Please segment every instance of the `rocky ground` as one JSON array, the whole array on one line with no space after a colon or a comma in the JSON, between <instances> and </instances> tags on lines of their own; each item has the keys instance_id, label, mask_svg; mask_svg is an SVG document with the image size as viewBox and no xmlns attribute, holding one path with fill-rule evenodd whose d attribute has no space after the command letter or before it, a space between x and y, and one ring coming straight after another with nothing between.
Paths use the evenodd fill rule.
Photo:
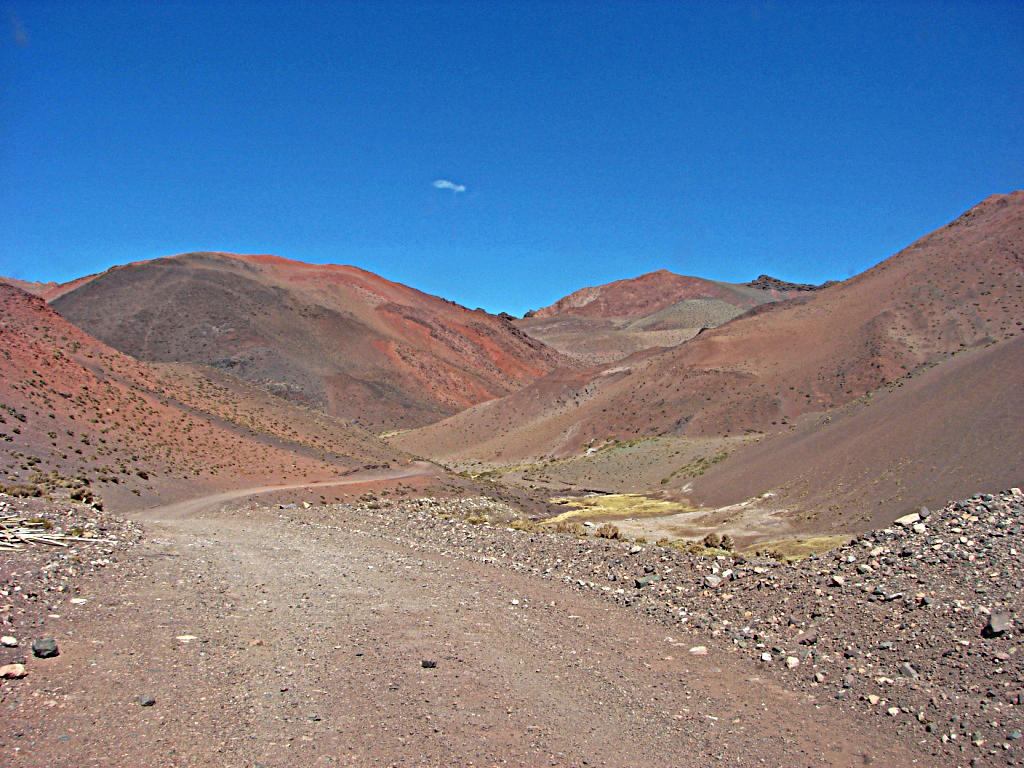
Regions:
<instances>
[{"instance_id":1,"label":"rocky ground","mask_svg":"<svg viewBox=\"0 0 1024 768\"><path fill-rule=\"evenodd\" d=\"M460 521L458 516L504 515L488 501L413 500L375 510L380 528L412 547L459 552L472 559L560 581L575 589L597 592L620 604L707 638L706 646L750 658L783 685L882 721L881 726L918 745L946 765L1024 765L1024 658L1015 622L1024 574L1021 556L1024 495L1018 489L1000 494L983 494L901 519L901 524L860 537L849 545L794 565L735 556L699 557L670 548L549 534L534 534Z\"/></svg>"},{"instance_id":2,"label":"rocky ground","mask_svg":"<svg viewBox=\"0 0 1024 768\"><path fill-rule=\"evenodd\" d=\"M608 765L694 766L1019 765L1024 684L1014 622L1023 569L1018 554L1024 499L1017 491L968 499L861 539L826 556L792 565L725 555L704 557L654 545L516 530L479 521L515 516L506 504L484 498L359 499L341 505L290 504L284 491L270 502L239 498L148 512L147 536L128 559L118 548L99 556L115 562L38 591L41 610L21 634L56 639L60 656L28 660L26 678L0 681L0 764L21 766ZM134 527L118 536L134 541Z\"/></svg>"},{"instance_id":3,"label":"rocky ground","mask_svg":"<svg viewBox=\"0 0 1024 768\"><path fill-rule=\"evenodd\" d=\"M0 645L0 667L23 665L25 674L31 671L34 657L31 647L34 641L47 640L46 622L66 612L74 612L87 602L79 593L84 582L92 583L92 588L105 583L115 591L124 567L127 554L141 537L141 528L135 523L104 512L89 505L67 501L60 503L40 498L16 498L0 493L0 519L11 516L40 523L41 532L76 537L61 544L19 544L19 549L0 549L0 633L5 639ZM7 674L20 674L22 670L12 669Z\"/></svg>"}]
</instances>

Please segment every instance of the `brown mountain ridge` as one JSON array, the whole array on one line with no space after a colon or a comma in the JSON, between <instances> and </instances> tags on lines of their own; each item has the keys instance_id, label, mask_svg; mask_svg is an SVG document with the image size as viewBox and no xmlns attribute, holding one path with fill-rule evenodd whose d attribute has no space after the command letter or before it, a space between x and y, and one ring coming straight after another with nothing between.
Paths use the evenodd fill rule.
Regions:
<instances>
[{"instance_id":1,"label":"brown mountain ridge","mask_svg":"<svg viewBox=\"0 0 1024 768\"><path fill-rule=\"evenodd\" d=\"M448 419L397 437L394 442L406 450L444 460L510 462L576 455L589 445L662 436L709 437L751 436L760 438L758 481L711 483L716 471L735 480L744 475L744 451L739 451L696 486L717 502L742 500L742 494L767 491L802 477L807 504L820 504L842 482L850 484L847 507L867 497L885 451L898 465L928 456L927 466L938 472L947 459L956 480L948 495L971 493L976 485L999 484L1024 472L1018 457L1024 452L1024 435L1013 415L1017 400L1009 396L1024 378L1017 338L1024 323L1024 191L990 197L951 223L852 279L774 303L765 304L674 347L583 370L554 373L502 399L484 403ZM813 445L810 436L775 455L790 443L772 443L777 436L790 435L805 419L836 413L871 392L907 385L892 397L892 415L917 413L918 420L893 420L893 432L875 424L872 433L879 442L843 440L874 421L871 415L848 419L846 431L830 429L816 465L794 445ZM984 436L970 457L958 450L958 435L991 433L992 423L1016 426L998 439L1011 441L1008 453L983 451ZM897 495L903 505L925 495L929 472L915 470ZM984 348L987 354L973 354L974 365L961 364L961 353ZM928 388L910 383L912 378L927 371ZM968 394L975 408L961 408L953 401ZM802 469L815 465L823 471L811 478ZM827 444L845 448L823 452Z\"/></svg>"},{"instance_id":2,"label":"brown mountain ridge","mask_svg":"<svg viewBox=\"0 0 1024 768\"><path fill-rule=\"evenodd\" d=\"M271 256L247 256L219 253L191 253L113 268L58 296L52 303L69 320L97 338L126 353L145 361L200 363L220 368L282 396L377 430L416 426L434 421L480 402L504 395L569 361L502 318L468 309L353 267L308 264Z\"/></svg>"},{"instance_id":3,"label":"brown mountain ridge","mask_svg":"<svg viewBox=\"0 0 1024 768\"><path fill-rule=\"evenodd\" d=\"M578 290L549 306L529 313L516 323L523 331L565 354L587 364L610 363L644 350L678 345L706 329L720 325L761 304L787 299L805 287L762 277L747 284L735 284L676 274L667 270L659 270L632 278Z\"/></svg>"}]
</instances>

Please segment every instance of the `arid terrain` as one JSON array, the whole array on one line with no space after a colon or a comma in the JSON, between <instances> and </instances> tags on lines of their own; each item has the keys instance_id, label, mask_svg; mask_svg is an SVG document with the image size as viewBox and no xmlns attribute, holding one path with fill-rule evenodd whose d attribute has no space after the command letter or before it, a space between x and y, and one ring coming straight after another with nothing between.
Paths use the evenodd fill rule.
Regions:
<instances>
[{"instance_id":1,"label":"arid terrain","mask_svg":"<svg viewBox=\"0 0 1024 768\"><path fill-rule=\"evenodd\" d=\"M465 308L352 267L306 264L272 256L196 253L127 265L83 280L51 299L55 308L70 321L116 349L146 361L203 363L259 384L287 400L309 405L367 427L381 429L420 425L509 392L568 361L522 333L506 319ZM117 305L114 315L104 308Z\"/></svg>"},{"instance_id":2,"label":"arid terrain","mask_svg":"<svg viewBox=\"0 0 1024 768\"><path fill-rule=\"evenodd\" d=\"M972 766L1024 764L1024 653L1019 644L1024 506L1024 192L993 197L850 280L811 286L768 277L728 284L659 271L577 291L523 319L472 310L349 266L313 265L273 256L195 253L132 263L63 284L0 280L0 765L9 766L812 766Z\"/></svg>"},{"instance_id":3,"label":"arid terrain","mask_svg":"<svg viewBox=\"0 0 1024 768\"><path fill-rule=\"evenodd\" d=\"M737 504L768 492L783 507L827 530L854 517L860 526L877 526L926 502L967 495L979 487L1002 487L1022 474L1019 382L1024 379L1019 352L1024 312L1024 191L992 197L859 276L814 291L795 291L791 299L758 305L739 317L670 348L643 351L610 364L554 372L501 399L482 403L447 419L394 437L390 442L404 450L456 465L481 461L494 467L557 462L611 446L650 442L645 452L663 466L665 453L678 451L678 438L692 438L711 449L705 438L747 438L748 449L709 452L702 466L683 461L652 488L696 506ZM983 442L985 450L968 449L974 439ZM868 499L879 508L864 515Z\"/></svg>"},{"instance_id":4,"label":"arid terrain","mask_svg":"<svg viewBox=\"0 0 1024 768\"><path fill-rule=\"evenodd\" d=\"M743 285L737 285L678 275L665 270L574 292L551 306L527 313L517 324L522 330L568 356L589 364L611 363L643 350L676 346L705 330L722 324L761 304L782 300L815 287L786 284L767 276Z\"/></svg>"}]
</instances>

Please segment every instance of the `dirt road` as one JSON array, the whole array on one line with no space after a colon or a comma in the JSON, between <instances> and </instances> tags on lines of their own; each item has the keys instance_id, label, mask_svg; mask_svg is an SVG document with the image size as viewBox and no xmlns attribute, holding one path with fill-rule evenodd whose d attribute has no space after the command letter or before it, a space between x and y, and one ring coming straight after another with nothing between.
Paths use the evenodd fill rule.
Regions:
<instances>
[{"instance_id":1,"label":"dirt road","mask_svg":"<svg viewBox=\"0 0 1024 768\"><path fill-rule=\"evenodd\" d=\"M133 516L140 519L151 520L164 520L179 519L194 516L207 509L213 509L232 501L279 491L313 488L332 488L371 483L381 481L406 479L436 475L439 471L436 465L423 461L414 461L407 465L382 470L364 471L330 480L310 482L259 486L236 489L189 499L171 504L139 510Z\"/></svg>"},{"instance_id":2,"label":"dirt road","mask_svg":"<svg viewBox=\"0 0 1024 768\"><path fill-rule=\"evenodd\" d=\"M899 766L924 764L850 714L760 679L755 668L710 646L707 656L692 655L688 649L703 638L682 635L600 599L551 582L468 560L451 551L413 551L367 514L333 518L328 526L294 526L266 506L223 511L224 495L145 513L149 535L137 555L140 565L118 588L83 594L85 605L58 604L47 629L60 641L60 657L35 661L3 715L2 766L288 766L711 766Z\"/></svg>"}]
</instances>

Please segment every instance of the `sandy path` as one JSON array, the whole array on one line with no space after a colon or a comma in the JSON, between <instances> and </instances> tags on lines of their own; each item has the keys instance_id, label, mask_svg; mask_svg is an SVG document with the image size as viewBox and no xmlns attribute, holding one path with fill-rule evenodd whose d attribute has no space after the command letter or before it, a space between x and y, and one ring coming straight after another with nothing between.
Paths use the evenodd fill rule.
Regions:
<instances>
[{"instance_id":1,"label":"sandy path","mask_svg":"<svg viewBox=\"0 0 1024 768\"><path fill-rule=\"evenodd\" d=\"M271 509L221 513L209 497L152 522L139 555L143 565L114 592L85 593L86 605L58 607L62 616L49 624L63 651L57 659L36 662L4 716L2 766L263 766L267 768L361 765L853 766L914 764L908 754L848 714L758 678L756 669L712 648L705 658L687 653L693 639L677 635L620 607L547 581L466 560L453 553L410 551L367 517L335 518L324 527L288 525ZM154 696L155 706L140 707L138 696ZM424 658L437 661L436 670L421 667Z\"/></svg>"}]
</instances>

